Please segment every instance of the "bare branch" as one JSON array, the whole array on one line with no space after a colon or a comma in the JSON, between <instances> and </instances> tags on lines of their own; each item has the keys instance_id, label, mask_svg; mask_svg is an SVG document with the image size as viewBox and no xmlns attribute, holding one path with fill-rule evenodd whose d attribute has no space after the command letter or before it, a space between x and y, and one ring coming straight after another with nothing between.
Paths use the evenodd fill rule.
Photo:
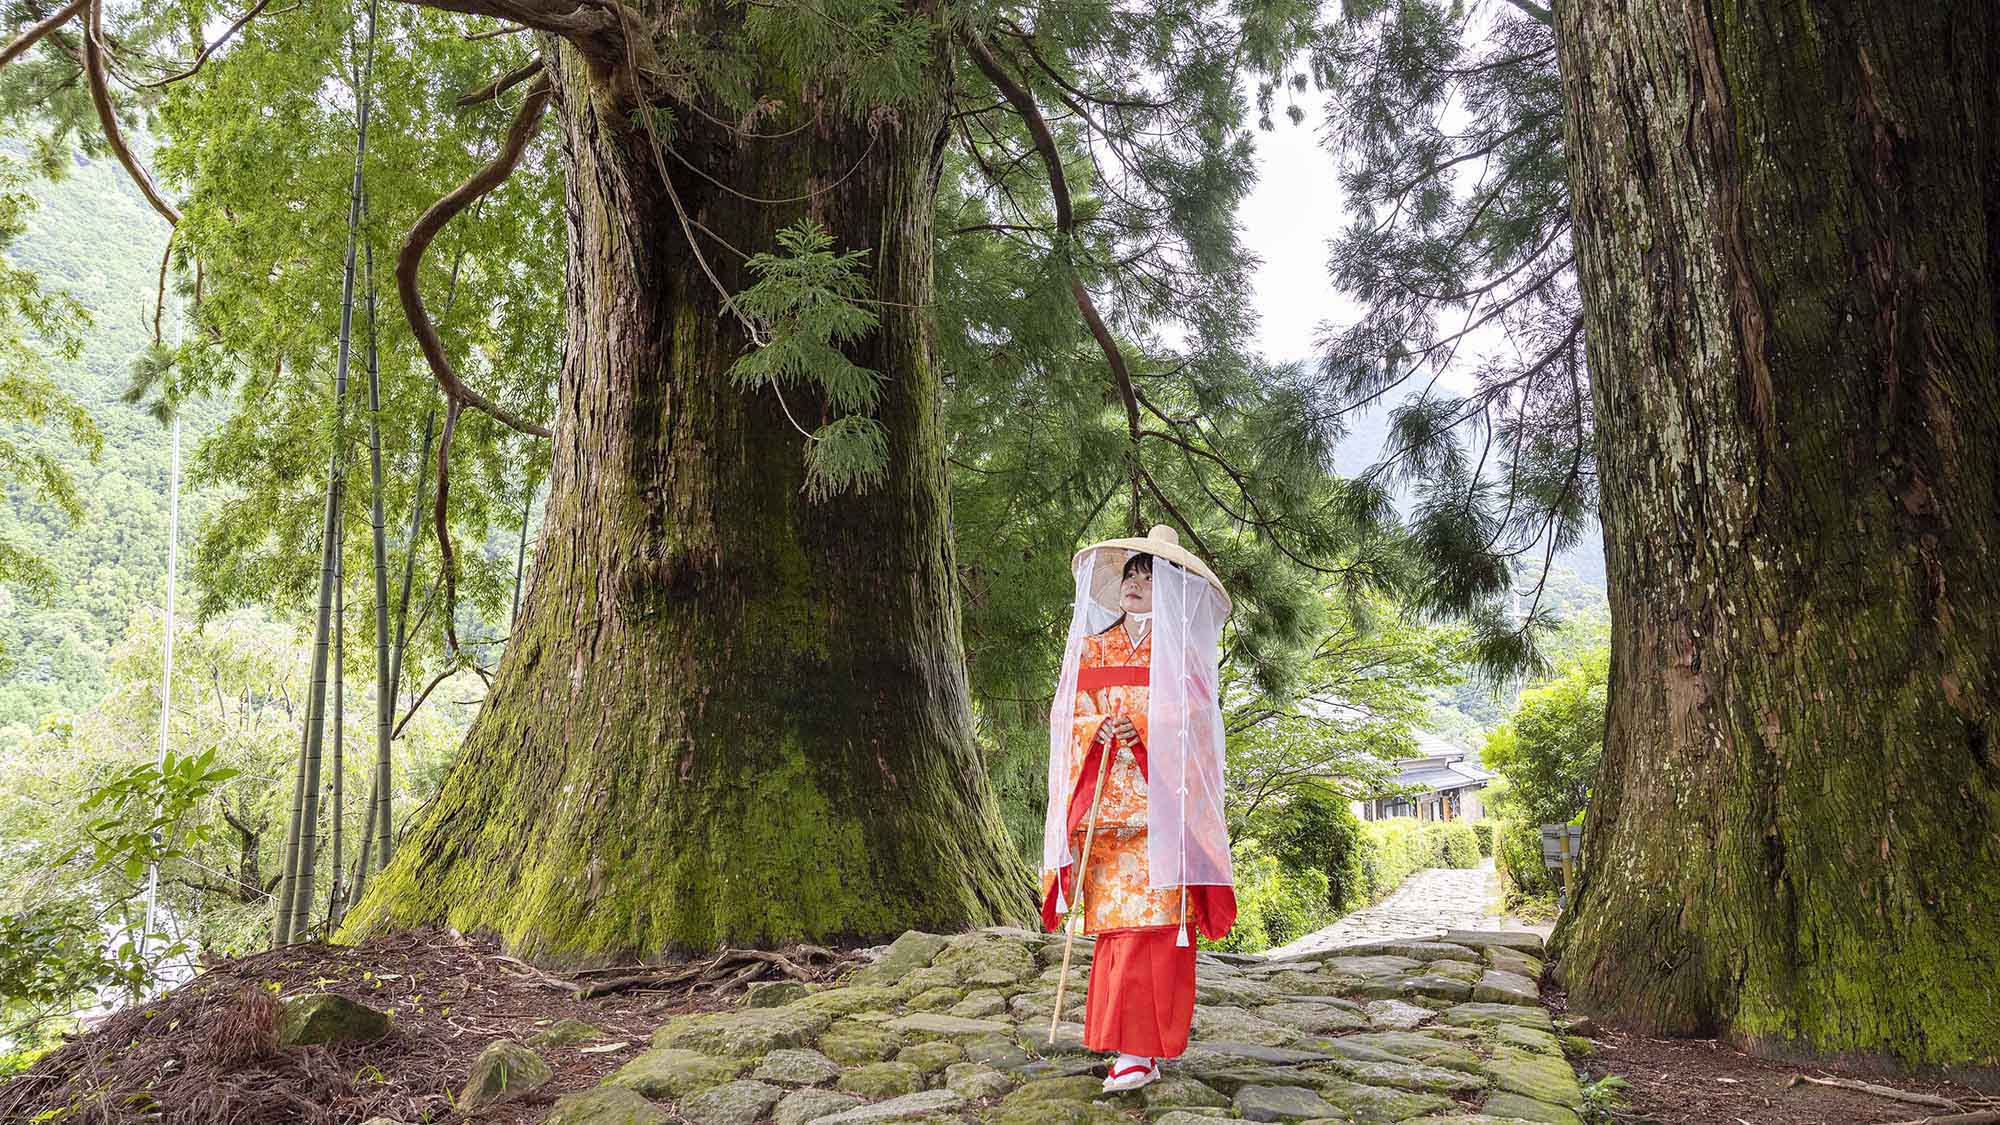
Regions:
<instances>
[{"instance_id":1,"label":"bare branch","mask_svg":"<svg viewBox=\"0 0 2000 1125\"><path fill-rule=\"evenodd\" d=\"M174 225L178 225L182 214L162 195L149 175L137 161L124 139L111 98L106 72L101 29L103 0L86 0L88 13L83 41L83 65L89 91L108 144L132 180L156 211Z\"/></svg>"},{"instance_id":2,"label":"bare branch","mask_svg":"<svg viewBox=\"0 0 2000 1125\"><path fill-rule=\"evenodd\" d=\"M4 67L25 52L46 35L70 20L85 9L90 0L72 0L69 4L27 29L0 51L0 67Z\"/></svg>"},{"instance_id":3,"label":"bare branch","mask_svg":"<svg viewBox=\"0 0 2000 1125\"><path fill-rule=\"evenodd\" d=\"M612 63L618 60L624 42L615 0L405 0L417 6L495 18L536 30L551 32L570 40L588 57L598 63Z\"/></svg>"},{"instance_id":4,"label":"bare branch","mask_svg":"<svg viewBox=\"0 0 2000 1125\"><path fill-rule=\"evenodd\" d=\"M505 180L516 166L550 99L551 85L545 72L530 88L507 133L500 152L491 161L426 211L407 235L397 257L396 280L406 316L432 370L450 401L478 408L516 431L545 438L553 437L548 427L523 419L476 392L459 379L445 353L443 345L425 307L417 281L423 255L442 228L469 205Z\"/></svg>"},{"instance_id":5,"label":"bare branch","mask_svg":"<svg viewBox=\"0 0 2000 1125\"><path fill-rule=\"evenodd\" d=\"M514 86L533 77L543 70L544 59L538 55L529 62L508 73L497 78L486 86L459 98L455 104L462 108L497 99Z\"/></svg>"}]
</instances>

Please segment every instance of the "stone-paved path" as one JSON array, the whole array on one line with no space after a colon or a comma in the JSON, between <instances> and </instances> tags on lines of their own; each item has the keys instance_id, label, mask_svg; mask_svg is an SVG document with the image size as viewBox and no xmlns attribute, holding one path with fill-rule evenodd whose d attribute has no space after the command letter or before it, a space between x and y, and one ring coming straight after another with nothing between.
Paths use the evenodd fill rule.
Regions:
<instances>
[{"instance_id":1,"label":"stone-paved path","mask_svg":"<svg viewBox=\"0 0 2000 1125\"><path fill-rule=\"evenodd\" d=\"M676 1017L657 1030L651 1047L594 1089L563 1096L545 1119L552 1125L840 1125L919 1119L973 1125L1233 1125L1242 1121L1427 1125L1580 1125L1581 1088L1565 1049L1580 1045L1539 1000L1541 937L1527 932L1462 931L1342 946L1284 958L1199 953L1192 1043L1185 1054L1166 1063L1163 1078L1137 1091L1106 1096L1100 1087L1106 1057L1083 1050L1080 1033L1091 943L1079 939L1057 1034L1048 1037L1063 941L1049 935L999 928L952 936L906 932L874 962L834 985L811 989L792 983L756 987L742 1010Z\"/></svg>"},{"instance_id":2,"label":"stone-paved path","mask_svg":"<svg viewBox=\"0 0 2000 1125\"><path fill-rule=\"evenodd\" d=\"M1477 869L1432 868L1414 873L1384 901L1344 917L1332 925L1265 954L1274 959L1353 943L1385 940L1453 929L1477 929L1493 925L1500 892L1493 861L1489 856Z\"/></svg>"}]
</instances>

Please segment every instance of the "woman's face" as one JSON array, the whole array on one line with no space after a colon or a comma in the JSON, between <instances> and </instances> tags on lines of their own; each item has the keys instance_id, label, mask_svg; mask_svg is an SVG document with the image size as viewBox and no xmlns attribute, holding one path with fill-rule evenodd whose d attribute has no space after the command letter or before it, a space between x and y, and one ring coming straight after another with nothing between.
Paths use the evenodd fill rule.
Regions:
<instances>
[{"instance_id":1,"label":"woman's face","mask_svg":"<svg viewBox=\"0 0 2000 1125\"><path fill-rule=\"evenodd\" d=\"M1125 612L1137 614L1150 613L1152 609L1152 574L1140 568L1134 568L1123 577L1121 585L1121 607Z\"/></svg>"}]
</instances>

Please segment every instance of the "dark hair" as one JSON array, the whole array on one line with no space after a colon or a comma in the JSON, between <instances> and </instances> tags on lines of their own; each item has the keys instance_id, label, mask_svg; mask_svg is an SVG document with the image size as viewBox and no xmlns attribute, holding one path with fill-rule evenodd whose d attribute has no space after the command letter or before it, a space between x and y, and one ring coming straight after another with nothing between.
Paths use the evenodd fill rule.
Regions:
<instances>
[{"instance_id":1,"label":"dark hair","mask_svg":"<svg viewBox=\"0 0 2000 1125\"><path fill-rule=\"evenodd\" d=\"M1137 571L1141 571L1150 576L1154 573L1154 555L1143 553L1137 553L1127 560L1121 573L1121 580L1130 577Z\"/></svg>"}]
</instances>

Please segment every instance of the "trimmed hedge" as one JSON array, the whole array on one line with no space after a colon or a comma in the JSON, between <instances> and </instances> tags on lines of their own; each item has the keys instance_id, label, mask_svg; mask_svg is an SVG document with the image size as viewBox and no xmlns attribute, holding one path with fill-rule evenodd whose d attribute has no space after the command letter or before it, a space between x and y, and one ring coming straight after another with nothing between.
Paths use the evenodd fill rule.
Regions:
<instances>
[{"instance_id":1,"label":"trimmed hedge","mask_svg":"<svg viewBox=\"0 0 2000 1125\"><path fill-rule=\"evenodd\" d=\"M1399 817L1361 824L1362 866L1367 875L1365 898L1352 905L1358 906L1382 900L1413 872L1430 867L1469 868L1479 866L1480 856L1475 832L1465 821L1428 822Z\"/></svg>"},{"instance_id":2,"label":"trimmed hedge","mask_svg":"<svg viewBox=\"0 0 2000 1125\"><path fill-rule=\"evenodd\" d=\"M1485 857L1494 855L1494 835L1495 821L1489 818L1480 818L1469 822L1471 828L1476 836L1480 855Z\"/></svg>"}]
</instances>

